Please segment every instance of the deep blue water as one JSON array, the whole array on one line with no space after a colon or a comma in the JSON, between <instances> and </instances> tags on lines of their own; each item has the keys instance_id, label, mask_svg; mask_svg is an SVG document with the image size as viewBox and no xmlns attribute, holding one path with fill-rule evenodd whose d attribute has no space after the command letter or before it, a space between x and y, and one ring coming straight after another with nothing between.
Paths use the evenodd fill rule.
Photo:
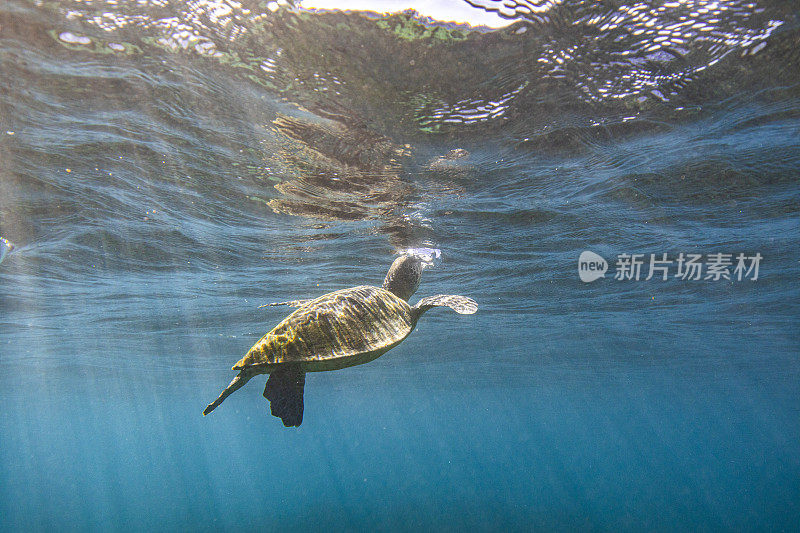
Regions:
<instances>
[{"instance_id":1,"label":"deep blue water","mask_svg":"<svg viewBox=\"0 0 800 533\"><path fill-rule=\"evenodd\" d=\"M520 3L500 9L514 23L495 31L395 16L310 12L256 2L6 1L0 4L0 238L0 288L0 530L365 530L796 530L800 521L800 50L796 7L790 2L645 2L643 8L618 3ZM264 378L256 378L206 418L201 411L233 377L230 366L287 314L287 308L256 309L262 303L312 297L354 285L380 283L396 253L421 246L442 251L412 300L439 293L468 294L481 306L473 316L430 310L405 342L368 365L307 375L303 426L285 429L260 394ZM675 261L680 254L732 254L727 279L680 280L673 262L667 280L647 277L650 253ZM588 284L579 279L578 257L588 249L609 261L607 276ZM619 254L644 254L641 279L613 279ZM735 279L736 255L761 256L757 279Z\"/></svg>"}]
</instances>

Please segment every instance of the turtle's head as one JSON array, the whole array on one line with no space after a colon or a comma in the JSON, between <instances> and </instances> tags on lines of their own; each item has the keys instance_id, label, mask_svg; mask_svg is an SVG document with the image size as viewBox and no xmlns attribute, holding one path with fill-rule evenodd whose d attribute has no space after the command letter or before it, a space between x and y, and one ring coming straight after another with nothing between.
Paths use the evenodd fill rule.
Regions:
<instances>
[{"instance_id":1,"label":"turtle's head","mask_svg":"<svg viewBox=\"0 0 800 533\"><path fill-rule=\"evenodd\" d=\"M387 274L383 284L384 289L407 301L415 292L419 285L422 269L422 261L417 257L413 255L402 255L394 261Z\"/></svg>"}]
</instances>

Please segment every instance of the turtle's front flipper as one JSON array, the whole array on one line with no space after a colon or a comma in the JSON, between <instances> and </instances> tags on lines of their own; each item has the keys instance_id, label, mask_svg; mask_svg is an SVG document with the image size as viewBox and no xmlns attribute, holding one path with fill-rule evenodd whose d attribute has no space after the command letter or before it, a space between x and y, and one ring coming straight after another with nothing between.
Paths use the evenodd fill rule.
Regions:
<instances>
[{"instance_id":1,"label":"turtle's front flipper","mask_svg":"<svg viewBox=\"0 0 800 533\"><path fill-rule=\"evenodd\" d=\"M272 372L267 381L263 395L270 403L272 415L282 419L284 426L288 427L301 425L303 417L304 404L303 400L305 377L305 373L299 367L291 366L286 366Z\"/></svg>"},{"instance_id":2,"label":"turtle's front flipper","mask_svg":"<svg viewBox=\"0 0 800 533\"><path fill-rule=\"evenodd\" d=\"M458 295L437 295L424 298L417 303L414 307L421 314L433 307L440 306L445 306L449 307L460 314L473 314L477 311L478 307L477 303L470 298Z\"/></svg>"},{"instance_id":3,"label":"turtle's front flipper","mask_svg":"<svg viewBox=\"0 0 800 533\"><path fill-rule=\"evenodd\" d=\"M301 307L306 304L312 301L311 299L306 299L302 300L298 300L282 302L272 303L261 305L257 308L262 308L266 307L275 306L285 305L295 307Z\"/></svg>"}]
</instances>

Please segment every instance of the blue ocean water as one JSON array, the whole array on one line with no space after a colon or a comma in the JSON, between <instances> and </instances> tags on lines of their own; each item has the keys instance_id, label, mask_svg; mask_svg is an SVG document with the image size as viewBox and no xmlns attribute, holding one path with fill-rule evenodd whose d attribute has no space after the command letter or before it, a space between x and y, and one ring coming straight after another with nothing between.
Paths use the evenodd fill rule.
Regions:
<instances>
[{"instance_id":1,"label":"blue ocean water","mask_svg":"<svg viewBox=\"0 0 800 533\"><path fill-rule=\"evenodd\" d=\"M10 531L88 530L582 530L797 530L800 519L800 54L797 11L792 2L470 2L474 9L502 13L509 25L495 29L439 22L409 12L391 15L313 11L285 3L215 1L7 0L0 4L0 238L0 359L0 529ZM357 284L380 284L396 253L421 246L442 251L412 300L439 293L469 295L481 306L473 316L430 310L405 342L370 364L307 375L304 422L299 428L284 428L260 394L264 378L255 378L206 418L201 413L233 376L230 366L288 313L286 307L258 308L262 303L312 297ZM608 261L605 278L582 282L577 258L588 250ZM701 279L679 277L679 255L700 255ZM625 255L641 254L640 279L620 279ZM728 254L727 278L710 276L714 254ZM670 261L667 280L650 271L650 256ZM735 272L739 253L759 271Z\"/></svg>"}]
</instances>

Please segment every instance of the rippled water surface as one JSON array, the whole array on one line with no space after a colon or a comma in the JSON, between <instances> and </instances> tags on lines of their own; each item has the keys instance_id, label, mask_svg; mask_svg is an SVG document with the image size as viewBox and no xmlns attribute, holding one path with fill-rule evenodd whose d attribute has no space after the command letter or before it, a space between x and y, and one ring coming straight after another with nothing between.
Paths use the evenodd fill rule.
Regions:
<instances>
[{"instance_id":1,"label":"rippled water surface","mask_svg":"<svg viewBox=\"0 0 800 533\"><path fill-rule=\"evenodd\" d=\"M387 14L315 10L282 2L215 0L4 0L0 7L0 285L0 530L293 530L307 528L406 530L793 530L800 521L800 38L795 2L719 0L616 2L471 0L458 8L500 21L491 27L439 21L410 12ZM396 254L410 247L441 250L412 300L439 293L469 295L481 306L475 316L430 310L405 342L368 365L307 375L303 426L285 429L261 396L261 376L204 419L201 411L233 377L230 366L287 314L287 308L258 306L381 281ZM607 261L606 277L584 283L578 275L578 257L589 250ZM681 278L679 255L700 255L701 279ZM624 254L643 254L639 279L624 279ZM730 254L724 276L713 275L713 254ZM650 256L669 260L667 278L650 269ZM749 268L758 254L758 272L737 270L739 253Z\"/></svg>"}]
</instances>

